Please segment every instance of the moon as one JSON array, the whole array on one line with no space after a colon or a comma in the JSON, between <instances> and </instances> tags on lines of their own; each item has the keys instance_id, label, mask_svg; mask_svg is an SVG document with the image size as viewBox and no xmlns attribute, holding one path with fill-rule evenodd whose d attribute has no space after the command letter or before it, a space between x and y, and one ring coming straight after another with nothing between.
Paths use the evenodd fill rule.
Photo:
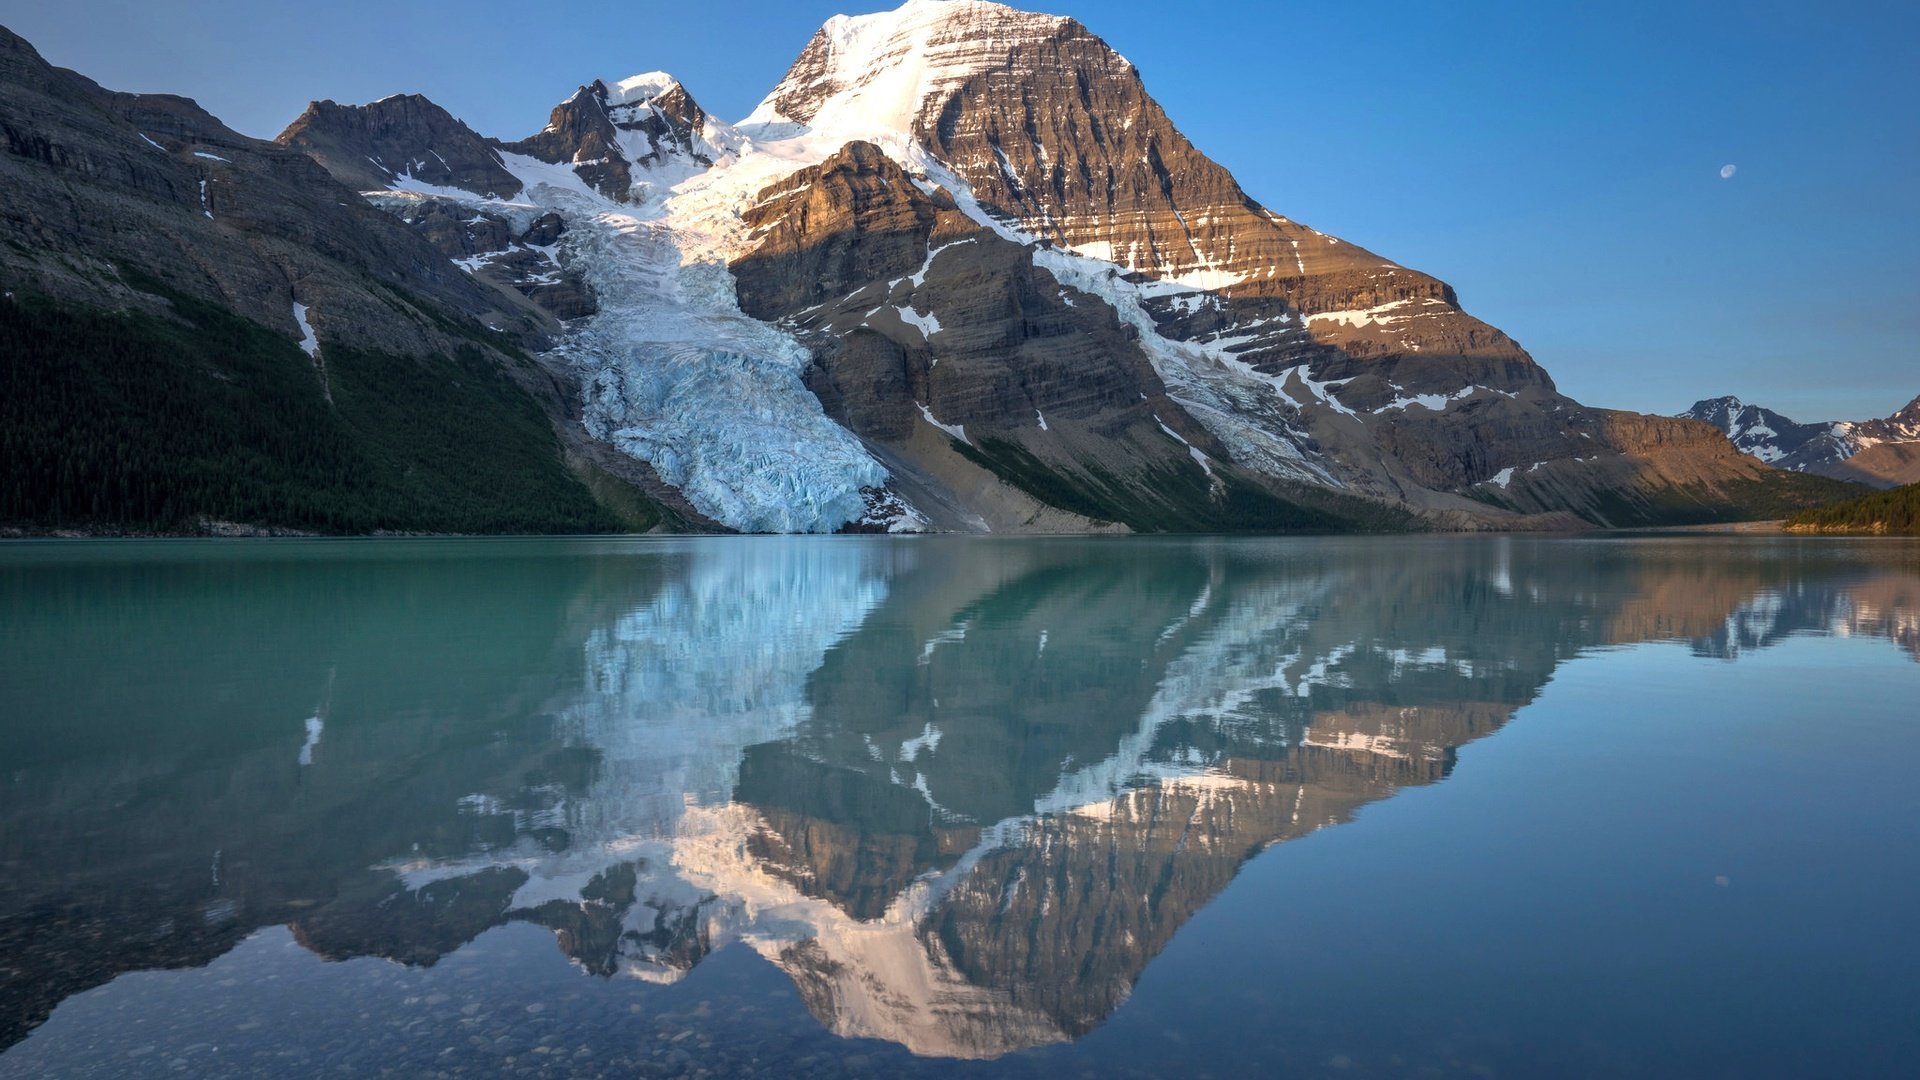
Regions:
<instances>
[{"instance_id":1,"label":"moon","mask_svg":"<svg viewBox=\"0 0 1920 1080\"><path fill-rule=\"evenodd\" d=\"M1723 166L1719 171L1719 176L1723 179L1731 179L1737 171L1737 165L1729 163Z\"/></svg>"}]
</instances>

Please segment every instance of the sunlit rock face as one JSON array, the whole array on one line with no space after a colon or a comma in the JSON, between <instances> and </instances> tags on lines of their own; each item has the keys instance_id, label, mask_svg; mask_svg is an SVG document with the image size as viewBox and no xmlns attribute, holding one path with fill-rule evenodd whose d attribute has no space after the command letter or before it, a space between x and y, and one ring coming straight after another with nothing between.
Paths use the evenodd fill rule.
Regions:
<instances>
[{"instance_id":1,"label":"sunlit rock face","mask_svg":"<svg viewBox=\"0 0 1920 1080\"><path fill-rule=\"evenodd\" d=\"M826 132L885 126L910 131L966 182L983 207L1037 237L1160 279L1181 281L1225 296L1277 296L1310 319L1312 333L1297 324L1290 335L1304 357L1317 341L1340 344L1354 357L1418 350L1444 356L1480 355L1512 362L1497 385L1506 390L1546 381L1507 337L1458 311L1445 284L1272 214L1251 200L1225 170L1192 147L1147 93L1136 68L1077 21L990 4L919 1L889 13L832 20L818 32L755 117L785 118Z\"/></svg>"}]
</instances>

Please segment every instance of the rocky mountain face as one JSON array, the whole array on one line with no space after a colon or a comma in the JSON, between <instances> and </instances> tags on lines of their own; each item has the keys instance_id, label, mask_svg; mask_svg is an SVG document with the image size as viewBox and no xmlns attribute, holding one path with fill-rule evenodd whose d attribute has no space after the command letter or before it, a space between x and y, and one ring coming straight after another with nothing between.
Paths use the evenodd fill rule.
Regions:
<instances>
[{"instance_id":1,"label":"rocky mountain face","mask_svg":"<svg viewBox=\"0 0 1920 1080\"><path fill-rule=\"evenodd\" d=\"M387 247L364 254L369 273L411 275L412 292L532 345L568 453L676 508L679 519L751 531L915 530L996 531L1563 528L1760 517L1837 495L1836 486L1757 465L1702 422L1607 413L1567 399L1518 343L1463 311L1450 285L1265 209L1173 126L1132 65L1079 23L974 0L912 0L893 12L829 20L754 114L734 126L711 117L680 82L661 72L582 85L534 136L509 142L481 135L418 95L357 106L316 102L270 146L225 133L221 143L333 182L283 202L285 218L350 216ZM329 324L351 310L384 327L380 306L303 300L322 341L347 331ZM239 203L220 177L183 174L166 182L180 196ZM262 282L236 311L269 326L285 322ZM154 151L197 173L217 165L185 145ZM77 251L112 247L104 235L74 240Z\"/></svg>"},{"instance_id":2,"label":"rocky mountain face","mask_svg":"<svg viewBox=\"0 0 1920 1080\"><path fill-rule=\"evenodd\" d=\"M81 76L48 66L25 40L0 29L0 115L9 151L0 160L8 196L3 213L8 244L0 252L0 267L10 288L66 301L159 311L165 304L125 282L122 268L133 268L297 340L304 336L293 310L299 303L321 341L417 354L450 349L455 338L438 325L449 313L537 343L544 329L531 310L474 281L404 226L366 204L306 154L241 136L185 98L108 92Z\"/></svg>"},{"instance_id":3,"label":"rocky mountain face","mask_svg":"<svg viewBox=\"0 0 1920 1080\"><path fill-rule=\"evenodd\" d=\"M1920 481L1920 397L1887 418L1863 421L1836 421L1800 424L1776 412L1729 396L1698 402L1680 416L1707 422L1722 430L1742 452L1782 469L1815 474L1886 488Z\"/></svg>"},{"instance_id":4,"label":"rocky mountain face","mask_svg":"<svg viewBox=\"0 0 1920 1080\"><path fill-rule=\"evenodd\" d=\"M413 184L457 188L486 196L511 197L521 192L521 182L504 168L495 149L460 121L423 96L396 95L361 107L345 107L330 101L316 101L275 141L303 152L322 164L334 177L360 191ZM417 156L421 146L433 148L426 156Z\"/></svg>"},{"instance_id":5,"label":"rocky mountain face","mask_svg":"<svg viewBox=\"0 0 1920 1080\"><path fill-rule=\"evenodd\" d=\"M922 190L905 170L870 142L853 142L825 161L764 190L744 216L754 246L731 263L744 313L788 328L815 357L807 380L830 416L876 449L900 477L931 478L907 492L910 503L969 509L940 490L991 484L993 471L1017 472L1029 481L1027 500L1000 499L1032 523L1061 515L1041 501L1051 494L1061 509L1138 528L1233 527L1262 512L1283 516L1290 508L1265 495L1260 479L1234 466L1222 444L1176 402L1115 311L1100 298L1065 289L1025 249L966 216L943 189Z\"/></svg>"},{"instance_id":6,"label":"rocky mountain face","mask_svg":"<svg viewBox=\"0 0 1920 1080\"><path fill-rule=\"evenodd\" d=\"M609 84L597 79L554 109L547 127L528 139L497 145L509 152L523 154L545 163L569 166L592 187L612 199L624 201L635 196L636 170L643 172L678 160L709 167L718 152L706 139L710 120L689 93L671 76L656 71Z\"/></svg>"}]
</instances>

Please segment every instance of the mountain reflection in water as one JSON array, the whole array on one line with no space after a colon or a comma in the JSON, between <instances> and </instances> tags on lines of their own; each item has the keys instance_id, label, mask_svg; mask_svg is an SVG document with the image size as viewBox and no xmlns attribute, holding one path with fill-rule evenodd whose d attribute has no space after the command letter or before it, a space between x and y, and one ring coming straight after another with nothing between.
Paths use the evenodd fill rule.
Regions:
<instances>
[{"instance_id":1,"label":"mountain reflection in water","mask_svg":"<svg viewBox=\"0 0 1920 1080\"><path fill-rule=\"evenodd\" d=\"M892 1040L917 1054L980 1059L1087 1034L1112 1014L1177 931L1263 849L1349 819L1359 807L1450 774L1460 746L1501 729L1569 657L1597 648L1678 638L1704 657L1735 657L1799 633L1889 637L1920 661L1920 575L1911 546L1699 541L913 541L846 539L237 546L213 557L188 545L14 549L1 564L0 755L12 777L0 791L0 1046L19 1041L65 998L130 970L207 964L261 927L285 924L315 954L427 965L508 921L542 925L588 976L675 982L721 946L741 942L785 971L819 1022L838 1034Z\"/></svg>"}]
</instances>

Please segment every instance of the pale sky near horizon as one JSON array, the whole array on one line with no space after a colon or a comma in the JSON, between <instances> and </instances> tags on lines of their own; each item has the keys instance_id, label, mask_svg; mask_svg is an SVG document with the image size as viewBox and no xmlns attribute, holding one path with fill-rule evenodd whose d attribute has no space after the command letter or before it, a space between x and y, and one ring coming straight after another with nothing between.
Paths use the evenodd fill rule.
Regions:
<instances>
[{"instance_id":1,"label":"pale sky near horizon","mask_svg":"<svg viewBox=\"0 0 1920 1080\"><path fill-rule=\"evenodd\" d=\"M1882 417L1920 394L1920 3L1906 2L1615 3L1606 7L1531 3L1284 4L1237 0L1137 3L1120 0L1029 0L1017 5L1075 16L1136 63L1175 123L1261 202L1288 216L1451 282L1465 308L1518 338L1567 393L1592 405L1671 414L1699 399L1731 393L1804 421ZM244 134L270 138L316 97L357 103L400 91L424 93L485 134L514 138L540 129L551 106L583 82L661 68L675 73L711 113L734 120L751 110L827 16L891 8L887 0L708 0L691 5L580 0L544 13L525 1L270 3L237 0L0 0L0 20L50 59L116 89L189 95Z\"/></svg>"}]
</instances>

